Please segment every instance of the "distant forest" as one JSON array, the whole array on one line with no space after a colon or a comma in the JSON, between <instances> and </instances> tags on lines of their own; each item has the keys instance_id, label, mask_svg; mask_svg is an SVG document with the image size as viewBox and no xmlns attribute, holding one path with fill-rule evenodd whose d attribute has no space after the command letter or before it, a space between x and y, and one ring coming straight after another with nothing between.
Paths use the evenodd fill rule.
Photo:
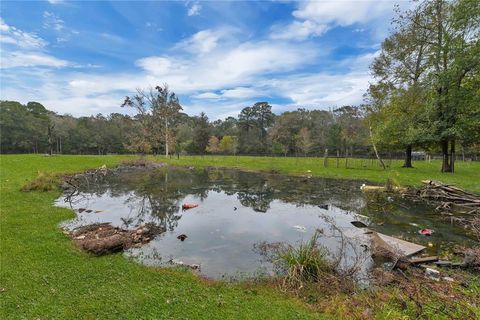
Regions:
<instances>
[{"instance_id":1,"label":"distant forest","mask_svg":"<svg viewBox=\"0 0 480 320\"><path fill-rule=\"evenodd\" d=\"M135 153L148 154L165 154L167 140L170 155L205 154L235 154L297 156L341 156L356 157L373 156L372 139L383 154L393 154L398 156L405 151L403 145L393 143L370 135L369 121L364 106L345 106L328 111L300 109L275 115L267 102L259 102L242 110L237 117L229 117L223 120L210 121L204 112L194 117L183 113L178 100L167 88L158 87L147 94L142 92L144 98L162 96L159 90L167 90L167 95L163 103L157 103L164 111L152 109L146 104L143 110L138 108L133 101L139 101L141 94L125 101L124 106L136 107L137 115L133 116L117 113L76 118L70 115L60 115L47 109L39 102L30 102L25 105L14 101L0 101L1 153L49 153L82 154ZM461 149L471 154L479 151L479 145L469 142L464 145L460 142ZM433 152L439 152L438 145L425 143L421 149Z\"/></svg>"},{"instance_id":2,"label":"distant forest","mask_svg":"<svg viewBox=\"0 0 480 320\"><path fill-rule=\"evenodd\" d=\"M324 155L326 149L333 154L353 154L364 155L372 152L368 139L368 130L365 126L361 108L353 106L346 106L329 111L300 109L275 115L267 102L260 102L242 110L237 117L229 117L223 120L210 121L204 112L196 116L191 116L181 112L175 112L168 120L168 138L169 154L240 154L293 155ZM30 102L25 105L14 101L0 101L1 153L61 153L84 154L137 153L165 154L165 119L140 112L133 117L119 113L76 118L70 115L60 115L48 110L39 102Z\"/></svg>"}]
</instances>

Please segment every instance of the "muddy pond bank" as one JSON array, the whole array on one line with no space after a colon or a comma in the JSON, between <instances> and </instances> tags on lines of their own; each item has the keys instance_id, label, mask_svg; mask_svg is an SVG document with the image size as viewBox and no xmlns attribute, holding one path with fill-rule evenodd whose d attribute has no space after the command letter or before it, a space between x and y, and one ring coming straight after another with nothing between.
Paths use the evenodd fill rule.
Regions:
<instances>
[{"instance_id":1,"label":"muddy pond bank","mask_svg":"<svg viewBox=\"0 0 480 320\"><path fill-rule=\"evenodd\" d=\"M57 200L56 205L73 208L77 214L76 218L63 224L64 229L71 230L93 224L109 223L125 234L134 234L142 226L154 227L156 231L144 241L122 247L126 255L148 265L166 265L179 264L199 266L200 273L210 278L239 277L273 273L273 265L254 248L260 243L286 242L294 245L307 240L318 230L323 231L319 241L336 259L340 259L340 265L347 268L361 261L363 271L370 269L374 264L362 231L352 225L351 221L362 221L376 231L424 245L428 254L440 255L456 245L469 245L474 241L466 235L462 227L440 218L432 207L395 196L381 194L367 195L359 191L363 181L355 181L284 176L224 169L220 170L212 169L198 170L164 167L158 163L155 168L147 167L124 167L114 170L105 169L78 176L78 185L73 194L67 193ZM418 229L431 228L436 232L429 237L419 234ZM182 209L183 204L197 204L198 207L187 210ZM186 236L182 241L180 235Z\"/></svg>"}]
</instances>

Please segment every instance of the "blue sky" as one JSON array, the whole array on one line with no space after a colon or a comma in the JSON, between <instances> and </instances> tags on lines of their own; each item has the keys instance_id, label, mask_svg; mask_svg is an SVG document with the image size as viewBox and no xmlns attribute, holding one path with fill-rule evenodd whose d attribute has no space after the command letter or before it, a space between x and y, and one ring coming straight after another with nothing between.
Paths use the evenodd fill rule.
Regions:
<instances>
[{"instance_id":1,"label":"blue sky","mask_svg":"<svg viewBox=\"0 0 480 320\"><path fill-rule=\"evenodd\" d=\"M1 100L38 101L58 113L69 113L76 116L126 111L119 107L125 95L132 95L137 88L146 88L167 82L178 95L186 113L197 114L203 111L212 119L236 116L242 108L259 101L269 101L276 113L301 107L322 109L349 104L360 104L370 79L368 67L388 32L395 2L389 1L230 1L147 2L107 1L24 1L2 1L0 10Z\"/></svg>"}]
</instances>

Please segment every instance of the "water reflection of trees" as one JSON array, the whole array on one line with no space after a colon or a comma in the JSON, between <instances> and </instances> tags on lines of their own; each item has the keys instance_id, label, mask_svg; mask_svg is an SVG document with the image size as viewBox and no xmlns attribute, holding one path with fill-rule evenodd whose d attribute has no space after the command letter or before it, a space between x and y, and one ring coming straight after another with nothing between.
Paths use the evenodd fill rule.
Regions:
<instances>
[{"instance_id":1,"label":"water reflection of trees","mask_svg":"<svg viewBox=\"0 0 480 320\"><path fill-rule=\"evenodd\" d=\"M233 170L217 170L213 169L197 171L179 169L165 170L152 171L138 171L109 173L105 177L82 183L79 188L79 195L92 194L98 196L125 197L125 205L131 207L131 213L124 221L127 227L146 222L152 222L164 230L172 230L176 227L181 216L181 201L188 195L193 195L202 200L206 198L211 190L224 193L228 195L236 195L241 204L258 212L267 212L270 208L271 202L277 199L300 206L332 204L344 210L355 210L359 208L359 184L348 181L297 177L290 177L268 174L263 174ZM74 196L71 201L76 201Z\"/></svg>"},{"instance_id":2,"label":"water reflection of trees","mask_svg":"<svg viewBox=\"0 0 480 320\"><path fill-rule=\"evenodd\" d=\"M348 211L356 210L363 205L363 201L359 191L360 182L354 183L344 180L323 179L300 177L290 177L268 174L263 174L233 170L214 170L215 174L209 174L210 182L214 185L216 190L220 190L228 194L236 194L240 202L245 206L250 207L257 211L265 212L270 208L270 204L273 200L277 199L300 206L311 205L322 206L327 203Z\"/></svg>"}]
</instances>

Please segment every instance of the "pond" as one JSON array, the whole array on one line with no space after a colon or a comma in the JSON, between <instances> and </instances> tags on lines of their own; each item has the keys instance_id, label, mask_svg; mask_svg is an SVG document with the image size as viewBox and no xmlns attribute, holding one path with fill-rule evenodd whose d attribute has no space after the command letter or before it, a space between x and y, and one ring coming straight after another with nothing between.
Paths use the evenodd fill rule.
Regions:
<instances>
[{"instance_id":1,"label":"pond","mask_svg":"<svg viewBox=\"0 0 480 320\"><path fill-rule=\"evenodd\" d=\"M383 194L369 195L360 192L361 181L355 181L302 177L295 177L221 169L194 170L175 168L163 168L155 170L128 169L109 171L106 175L93 178L86 177L75 195L64 195L56 200L56 205L76 210L76 218L63 224L64 228L69 229L100 222L109 222L118 227L133 229L141 224L152 223L161 231L152 241L138 248L129 249L125 254L144 264L164 266L179 263L200 265L200 274L214 279L248 277L262 274L271 275L274 271L272 264L258 248L261 244L282 242L297 245L302 241L308 241L316 231L322 233L318 242L328 250L331 259L336 259L340 267L347 268L361 261L361 268L365 271L373 265L364 236L365 231L352 225L351 221L362 221L378 232L427 246L428 253L438 254L454 245L468 245L471 241L462 229L439 215L434 209L426 205ZM418 234L418 229L428 228L436 231L429 237ZM199 204L196 208L182 211L182 204ZM178 239L179 234L187 236L184 242Z\"/></svg>"}]
</instances>

